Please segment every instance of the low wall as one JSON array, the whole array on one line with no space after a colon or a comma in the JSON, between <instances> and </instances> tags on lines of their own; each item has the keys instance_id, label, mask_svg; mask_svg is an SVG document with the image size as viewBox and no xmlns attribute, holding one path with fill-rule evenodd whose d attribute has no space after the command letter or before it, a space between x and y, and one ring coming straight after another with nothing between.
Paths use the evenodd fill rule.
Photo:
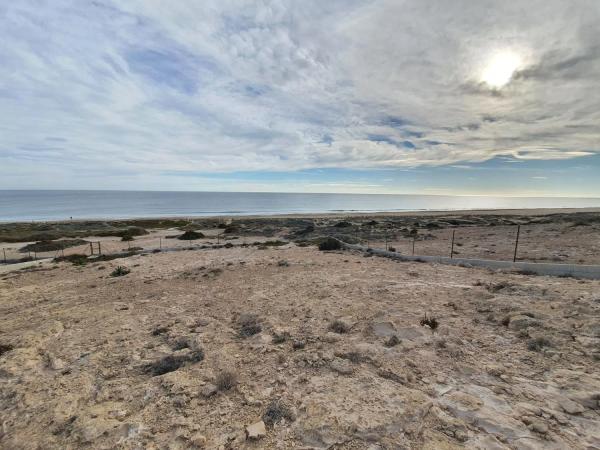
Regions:
<instances>
[{"instance_id":1,"label":"low wall","mask_svg":"<svg viewBox=\"0 0 600 450\"><path fill-rule=\"evenodd\" d=\"M372 254L391 258L403 261L416 261L455 265L466 267L481 267L491 269L499 269L520 271L532 274L563 277L573 277L589 279L600 279L600 265L587 265L567 264L545 263L521 262L503 261L479 259L458 258L454 258L439 256L410 256L380 249L370 249L364 246L346 243L340 240L344 248L372 253Z\"/></svg>"}]
</instances>

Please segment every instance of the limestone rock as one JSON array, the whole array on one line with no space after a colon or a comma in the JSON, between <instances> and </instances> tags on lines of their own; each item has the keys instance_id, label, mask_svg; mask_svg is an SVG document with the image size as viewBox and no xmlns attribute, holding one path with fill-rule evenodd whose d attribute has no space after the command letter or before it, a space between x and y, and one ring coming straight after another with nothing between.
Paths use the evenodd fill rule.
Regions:
<instances>
[{"instance_id":1,"label":"limestone rock","mask_svg":"<svg viewBox=\"0 0 600 450\"><path fill-rule=\"evenodd\" d=\"M201 395L206 398L212 397L214 395L218 392L218 387L213 384L209 383L202 387L200 391Z\"/></svg>"},{"instance_id":2,"label":"limestone rock","mask_svg":"<svg viewBox=\"0 0 600 450\"><path fill-rule=\"evenodd\" d=\"M562 408L566 413L574 415L583 413L586 409L580 404L568 399L566 399L560 403L561 408Z\"/></svg>"},{"instance_id":3,"label":"limestone rock","mask_svg":"<svg viewBox=\"0 0 600 450\"><path fill-rule=\"evenodd\" d=\"M530 327L540 326L540 321L526 315L519 314L511 317L509 323L508 328L514 331L518 331L523 330Z\"/></svg>"},{"instance_id":4,"label":"limestone rock","mask_svg":"<svg viewBox=\"0 0 600 450\"><path fill-rule=\"evenodd\" d=\"M266 430L265 423L261 420L246 427L246 435L247 439L252 439L256 440L261 438L266 435Z\"/></svg>"}]
</instances>

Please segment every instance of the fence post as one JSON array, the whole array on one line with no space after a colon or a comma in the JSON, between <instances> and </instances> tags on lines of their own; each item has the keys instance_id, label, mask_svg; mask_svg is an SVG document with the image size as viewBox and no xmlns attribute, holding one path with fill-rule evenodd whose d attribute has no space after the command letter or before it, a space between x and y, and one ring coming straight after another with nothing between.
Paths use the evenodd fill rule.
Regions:
<instances>
[{"instance_id":1,"label":"fence post","mask_svg":"<svg viewBox=\"0 0 600 450\"><path fill-rule=\"evenodd\" d=\"M94 254L93 245L91 241L90 243L90 247L91 255L92 255Z\"/></svg>"},{"instance_id":2,"label":"fence post","mask_svg":"<svg viewBox=\"0 0 600 450\"><path fill-rule=\"evenodd\" d=\"M4 263L7 264L6 251L7 250L3 249Z\"/></svg>"},{"instance_id":3,"label":"fence post","mask_svg":"<svg viewBox=\"0 0 600 450\"><path fill-rule=\"evenodd\" d=\"M415 252L415 242L416 238L414 237L413 236L412 245L412 256L414 256Z\"/></svg>"},{"instance_id":4,"label":"fence post","mask_svg":"<svg viewBox=\"0 0 600 450\"><path fill-rule=\"evenodd\" d=\"M513 262L516 262L517 256L517 252L519 240L520 230L520 225L518 225L514 251Z\"/></svg>"},{"instance_id":5,"label":"fence post","mask_svg":"<svg viewBox=\"0 0 600 450\"><path fill-rule=\"evenodd\" d=\"M98 252L100 256L102 254L101 249L101 243L102 242L98 241Z\"/></svg>"},{"instance_id":6,"label":"fence post","mask_svg":"<svg viewBox=\"0 0 600 450\"><path fill-rule=\"evenodd\" d=\"M162 249L162 239L163 238L159 237L159 248Z\"/></svg>"},{"instance_id":7,"label":"fence post","mask_svg":"<svg viewBox=\"0 0 600 450\"><path fill-rule=\"evenodd\" d=\"M452 235L451 250L450 257L452 260L453 256L454 241L455 235L455 229L453 229Z\"/></svg>"},{"instance_id":8,"label":"fence post","mask_svg":"<svg viewBox=\"0 0 600 450\"><path fill-rule=\"evenodd\" d=\"M387 234L385 234L385 249L387 252L388 248L388 243Z\"/></svg>"}]
</instances>

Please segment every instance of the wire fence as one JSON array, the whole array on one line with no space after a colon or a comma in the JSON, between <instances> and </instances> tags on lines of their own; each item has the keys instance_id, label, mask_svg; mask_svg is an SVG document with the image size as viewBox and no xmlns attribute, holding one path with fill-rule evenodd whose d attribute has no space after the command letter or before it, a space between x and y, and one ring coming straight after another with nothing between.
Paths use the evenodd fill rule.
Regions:
<instances>
[{"instance_id":1,"label":"wire fence","mask_svg":"<svg viewBox=\"0 0 600 450\"><path fill-rule=\"evenodd\" d=\"M138 237L128 241L124 241L113 238L86 238L83 244L44 251L28 250L28 243L0 244L0 263L7 264L13 264L23 262L70 257L75 255L94 256L107 256L130 253L175 250L211 248L232 245L243 245L249 243L261 244L261 238L252 239L245 236L227 236L223 233L192 240L180 240L173 236L152 234ZM60 239L52 243L61 243Z\"/></svg>"},{"instance_id":2,"label":"wire fence","mask_svg":"<svg viewBox=\"0 0 600 450\"><path fill-rule=\"evenodd\" d=\"M395 232L383 233L376 231L366 236L348 233L356 241L373 248L383 248L407 255L424 256L441 256L509 261L566 263L579 264L600 264L600 233L586 232L585 238L577 229L551 228L541 229L535 226L519 225L505 226L477 226L459 227L429 230L420 230L411 236Z\"/></svg>"},{"instance_id":3,"label":"wire fence","mask_svg":"<svg viewBox=\"0 0 600 450\"><path fill-rule=\"evenodd\" d=\"M535 225L472 226L436 229L420 229L412 234L381 230L348 230L340 234L340 239L345 236L370 247L389 249L406 255L427 256L443 256L510 261L539 262L560 262L576 264L600 264L600 234L587 229L585 234L575 229L556 227L541 228ZM210 248L226 245L242 245L278 239L273 237L240 235L231 236L218 232L190 241L176 239L167 231L136 237L130 241L122 241L114 237L86 238L83 244L49 251L25 251L26 243L0 244L0 263L6 264L79 255L113 255L130 252Z\"/></svg>"}]
</instances>

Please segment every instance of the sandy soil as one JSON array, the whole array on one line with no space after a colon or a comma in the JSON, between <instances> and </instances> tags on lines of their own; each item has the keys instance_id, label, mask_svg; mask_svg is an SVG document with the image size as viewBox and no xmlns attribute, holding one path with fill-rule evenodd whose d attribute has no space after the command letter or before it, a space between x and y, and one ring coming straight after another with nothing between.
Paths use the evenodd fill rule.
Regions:
<instances>
[{"instance_id":1,"label":"sandy soil","mask_svg":"<svg viewBox=\"0 0 600 450\"><path fill-rule=\"evenodd\" d=\"M600 281L527 276L448 266L398 262L346 252L320 252L314 247L288 246L260 250L257 246L161 253L77 266L62 262L0 276L0 449L73 449L77 448L338 449L588 449L600 447ZM117 278L108 276L119 264L132 270L129 274ZM435 332L420 323L425 315L440 322Z\"/></svg>"}]
</instances>

